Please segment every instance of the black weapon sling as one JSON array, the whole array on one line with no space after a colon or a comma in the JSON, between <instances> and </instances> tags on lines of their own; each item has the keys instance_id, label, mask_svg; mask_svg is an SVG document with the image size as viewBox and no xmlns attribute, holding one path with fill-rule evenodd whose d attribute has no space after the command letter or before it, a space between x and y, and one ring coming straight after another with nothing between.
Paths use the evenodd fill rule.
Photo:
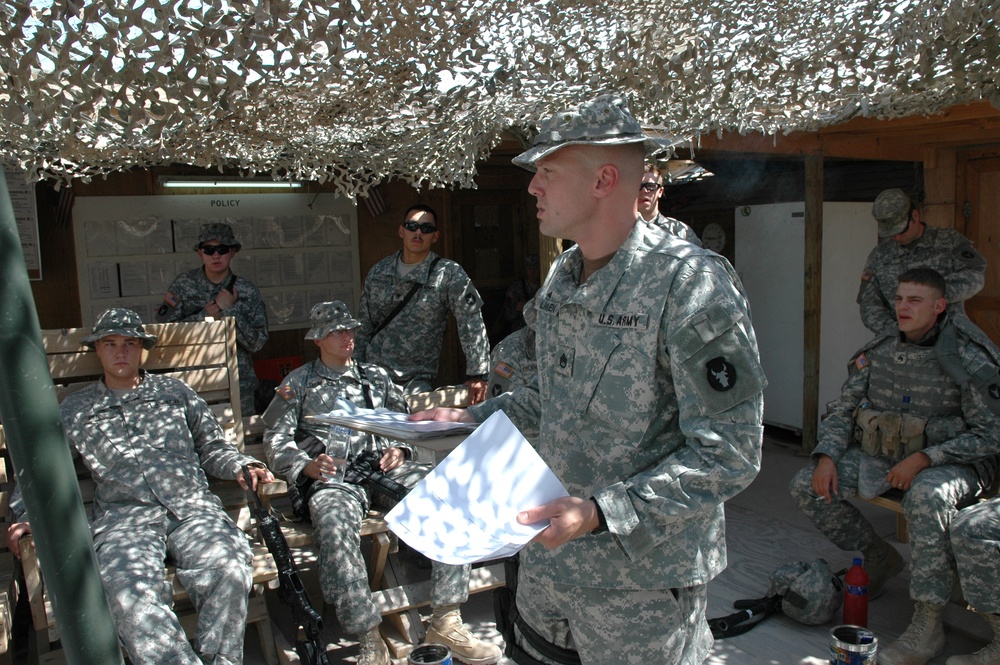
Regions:
<instances>
[{"instance_id":1,"label":"black weapon sling","mask_svg":"<svg viewBox=\"0 0 1000 665\"><path fill-rule=\"evenodd\" d=\"M418 282L412 286L410 290L406 295L388 315L374 330L369 339L372 339L392 321L403 309L418 291L422 288L423 284ZM431 263L428 272L428 281L438 263L442 257L436 256Z\"/></svg>"}]
</instances>

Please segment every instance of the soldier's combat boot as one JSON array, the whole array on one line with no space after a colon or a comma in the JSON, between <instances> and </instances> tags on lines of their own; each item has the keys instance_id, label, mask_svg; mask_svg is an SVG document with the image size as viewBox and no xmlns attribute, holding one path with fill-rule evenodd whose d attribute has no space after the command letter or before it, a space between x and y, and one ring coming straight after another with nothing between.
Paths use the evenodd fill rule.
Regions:
<instances>
[{"instance_id":1,"label":"soldier's combat boot","mask_svg":"<svg viewBox=\"0 0 1000 665\"><path fill-rule=\"evenodd\" d=\"M357 661L358 665L391 665L392 662L386 645L380 633L378 625L359 637L360 649Z\"/></svg>"},{"instance_id":2,"label":"soldier's combat boot","mask_svg":"<svg viewBox=\"0 0 1000 665\"><path fill-rule=\"evenodd\" d=\"M1000 665L1000 614L983 614L990 624L993 631L993 640L981 650L969 655L958 655L950 657L946 662L946 665Z\"/></svg>"},{"instance_id":3,"label":"soldier's combat boot","mask_svg":"<svg viewBox=\"0 0 1000 665\"><path fill-rule=\"evenodd\" d=\"M945 644L942 616L944 605L918 601L915 605L913 617L910 624L901 636L884 650L878 653L878 665L923 665L942 652Z\"/></svg>"},{"instance_id":4,"label":"soldier's combat boot","mask_svg":"<svg viewBox=\"0 0 1000 665\"><path fill-rule=\"evenodd\" d=\"M488 643L476 637L464 626L459 609L455 606L449 606L445 608L434 608L431 622L426 634L425 643L434 643L446 646L450 649L454 658L470 665L490 665L499 661L502 656L502 651L497 646Z\"/></svg>"},{"instance_id":5,"label":"soldier's combat boot","mask_svg":"<svg viewBox=\"0 0 1000 665\"><path fill-rule=\"evenodd\" d=\"M878 537L862 551L864 559L864 567L869 576L868 596L870 600L877 598L882 592L886 583L890 579L900 573L905 566L905 561L895 548L884 539Z\"/></svg>"}]
</instances>

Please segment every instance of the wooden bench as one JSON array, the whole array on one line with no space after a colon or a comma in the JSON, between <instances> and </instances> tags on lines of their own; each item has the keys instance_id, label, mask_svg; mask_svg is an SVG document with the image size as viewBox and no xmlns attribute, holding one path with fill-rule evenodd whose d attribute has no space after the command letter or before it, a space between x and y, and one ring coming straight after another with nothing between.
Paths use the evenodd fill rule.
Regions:
<instances>
[{"instance_id":1,"label":"wooden bench","mask_svg":"<svg viewBox=\"0 0 1000 665\"><path fill-rule=\"evenodd\" d=\"M226 318L218 321L145 325L146 330L158 336L157 346L148 351L143 367L148 371L182 379L204 398L222 425L228 440L243 450L243 421L241 417L234 319ZM100 362L93 350L83 345L80 340L90 333L89 329L42 331L43 342L49 361L50 370L60 399L96 380L102 373ZM41 662L63 662L63 653L51 651L60 636L31 538L27 536L21 542L21 561ZM266 585L277 581L277 569L271 556L263 545L254 544L253 574L254 590L249 601L247 623L255 627L267 665L276 665L278 661L271 622L263 592ZM235 481L210 479L210 487L240 527L252 538L252 523L244 492ZM182 624L190 637L197 621L186 592L167 567L164 572L173 585L175 605ZM77 462L77 472L85 505L91 501L94 493L94 484L83 464Z\"/></svg>"},{"instance_id":2,"label":"wooden bench","mask_svg":"<svg viewBox=\"0 0 1000 665\"><path fill-rule=\"evenodd\" d=\"M403 658L412 646L420 642L425 633L415 609L430 605L431 589L430 579L403 585L397 572L398 567L390 556L398 551L398 541L388 528L381 511L371 510L362 523L361 534L363 538L369 538L370 548L366 562L369 581L374 601L381 613L402 637L402 642L386 634L386 641L394 658ZM258 492L264 504L284 517L280 527L291 549L309 548L315 544L312 525L307 522L289 520L283 509L287 512L287 485L283 480L260 487ZM431 392L408 396L407 400L412 412L438 406L463 407L469 404L468 388L464 386L449 386ZM504 585L505 581L502 563L473 569L470 579L469 590L470 594L488 590ZM246 439L246 453L266 462L263 442L264 424L258 415L244 419L244 431ZM290 644L281 645L282 637L278 631L276 638L279 643L279 658L283 665L299 662ZM429 450L431 459L437 456Z\"/></svg>"}]
</instances>

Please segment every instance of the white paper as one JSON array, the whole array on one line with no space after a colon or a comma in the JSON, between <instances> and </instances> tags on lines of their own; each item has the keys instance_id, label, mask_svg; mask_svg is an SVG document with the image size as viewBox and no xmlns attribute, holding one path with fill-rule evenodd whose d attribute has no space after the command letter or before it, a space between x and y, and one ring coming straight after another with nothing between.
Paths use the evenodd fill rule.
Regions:
<instances>
[{"instance_id":1,"label":"white paper","mask_svg":"<svg viewBox=\"0 0 1000 665\"><path fill-rule=\"evenodd\" d=\"M562 484L503 412L498 411L483 423L412 490L386 517L389 528L409 545L429 558L443 563L457 565L506 557L518 551L547 526L548 522L522 526L516 519L517 513L569 495Z\"/></svg>"},{"instance_id":2,"label":"white paper","mask_svg":"<svg viewBox=\"0 0 1000 665\"><path fill-rule=\"evenodd\" d=\"M339 409L330 413L307 416L308 419L327 424L344 426L364 432L371 433L402 441L418 441L432 438L473 432L478 426L470 423L435 421L411 421L406 414L393 411L384 408L370 409L355 406L338 399Z\"/></svg>"}]
</instances>

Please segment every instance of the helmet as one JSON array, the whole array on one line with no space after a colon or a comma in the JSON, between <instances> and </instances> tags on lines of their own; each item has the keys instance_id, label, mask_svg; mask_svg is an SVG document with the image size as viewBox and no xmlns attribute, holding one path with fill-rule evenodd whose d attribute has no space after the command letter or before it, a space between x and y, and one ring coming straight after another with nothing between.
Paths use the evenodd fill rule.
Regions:
<instances>
[{"instance_id":1,"label":"helmet","mask_svg":"<svg viewBox=\"0 0 1000 665\"><path fill-rule=\"evenodd\" d=\"M816 625L828 623L842 604L843 582L838 576L834 575L826 561L820 557L809 562L798 561L781 565L771 573L768 596L778 595L782 596L781 609L784 614L806 625Z\"/></svg>"}]
</instances>

